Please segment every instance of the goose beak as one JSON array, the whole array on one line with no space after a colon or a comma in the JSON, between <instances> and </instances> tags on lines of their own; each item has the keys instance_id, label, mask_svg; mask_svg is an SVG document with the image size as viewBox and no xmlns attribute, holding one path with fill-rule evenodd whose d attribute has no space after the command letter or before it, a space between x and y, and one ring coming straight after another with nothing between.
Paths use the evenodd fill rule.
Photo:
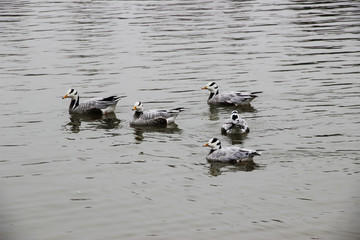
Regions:
<instances>
[{"instance_id":1,"label":"goose beak","mask_svg":"<svg viewBox=\"0 0 360 240\"><path fill-rule=\"evenodd\" d=\"M132 109L132 110L136 110L137 109L135 105Z\"/></svg>"},{"instance_id":2,"label":"goose beak","mask_svg":"<svg viewBox=\"0 0 360 240\"><path fill-rule=\"evenodd\" d=\"M203 86L205 87L202 87L202 89L207 89L207 86Z\"/></svg>"},{"instance_id":3,"label":"goose beak","mask_svg":"<svg viewBox=\"0 0 360 240\"><path fill-rule=\"evenodd\" d=\"M64 97L61 98L64 99L68 97L67 93Z\"/></svg>"},{"instance_id":4,"label":"goose beak","mask_svg":"<svg viewBox=\"0 0 360 240\"><path fill-rule=\"evenodd\" d=\"M206 143L202 146L205 147L209 146L208 143Z\"/></svg>"}]
</instances>

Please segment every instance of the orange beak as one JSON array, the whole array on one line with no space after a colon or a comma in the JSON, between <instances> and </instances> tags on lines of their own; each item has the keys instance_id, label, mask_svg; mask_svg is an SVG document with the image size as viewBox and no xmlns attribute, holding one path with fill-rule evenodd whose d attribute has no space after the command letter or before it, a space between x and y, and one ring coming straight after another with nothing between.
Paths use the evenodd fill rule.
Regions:
<instances>
[{"instance_id":1,"label":"orange beak","mask_svg":"<svg viewBox=\"0 0 360 240\"><path fill-rule=\"evenodd\" d=\"M209 146L208 143L206 143L202 146L204 147Z\"/></svg>"},{"instance_id":2,"label":"orange beak","mask_svg":"<svg viewBox=\"0 0 360 240\"><path fill-rule=\"evenodd\" d=\"M67 93L64 97L61 98L64 99L68 97Z\"/></svg>"},{"instance_id":3,"label":"orange beak","mask_svg":"<svg viewBox=\"0 0 360 240\"><path fill-rule=\"evenodd\" d=\"M207 86L205 86L201 89L207 89Z\"/></svg>"},{"instance_id":4,"label":"orange beak","mask_svg":"<svg viewBox=\"0 0 360 240\"><path fill-rule=\"evenodd\" d=\"M132 110L136 110L137 109L135 105L132 109Z\"/></svg>"}]
</instances>

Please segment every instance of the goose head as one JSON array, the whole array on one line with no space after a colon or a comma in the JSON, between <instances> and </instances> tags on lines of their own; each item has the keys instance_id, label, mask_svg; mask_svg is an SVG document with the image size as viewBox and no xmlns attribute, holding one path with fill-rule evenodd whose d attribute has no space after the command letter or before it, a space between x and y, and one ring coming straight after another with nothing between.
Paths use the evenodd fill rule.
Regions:
<instances>
[{"instance_id":1,"label":"goose head","mask_svg":"<svg viewBox=\"0 0 360 240\"><path fill-rule=\"evenodd\" d=\"M209 82L207 85L202 88L202 89L206 89L210 91L212 93L217 93L218 91L218 85L214 82Z\"/></svg>"},{"instance_id":2,"label":"goose head","mask_svg":"<svg viewBox=\"0 0 360 240\"><path fill-rule=\"evenodd\" d=\"M231 118L234 122L235 121L239 120L239 115L237 111L238 110L233 110L231 113Z\"/></svg>"},{"instance_id":3,"label":"goose head","mask_svg":"<svg viewBox=\"0 0 360 240\"><path fill-rule=\"evenodd\" d=\"M131 109L136 111L139 112L143 112L143 104L139 101L138 101L134 103L134 107Z\"/></svg>"},{"instance_id":4,"label":"goose head","mask_svg":"<svg viewBox=\"0 0 360 240\"><path fill-rule=\"evenodd\" d=\"M219 139L215 138L211 138L208 142L203 145L205 147L209 147L214 150L217 150L221 148L221 143Z\"/></svg>"},{"instance_id":5,"label":"goose head","mask_svg":"<svg viewBox=\"0 0 360 240\"><path fill-rule=\"evenodd\" d=\"M77 91L74 89L69 89L65 95L66 96L62 97L62 99L69 98L74 99L74 100L78 98L78 96L79 96Z\"/></svg>"}]
</instances>

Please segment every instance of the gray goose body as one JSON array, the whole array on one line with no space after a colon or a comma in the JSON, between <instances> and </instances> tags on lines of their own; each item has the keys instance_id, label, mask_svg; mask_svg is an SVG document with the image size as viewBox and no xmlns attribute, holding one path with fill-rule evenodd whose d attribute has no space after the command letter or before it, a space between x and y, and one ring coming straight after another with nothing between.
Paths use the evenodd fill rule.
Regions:
<instances>
[{"instance_id":1,"label":"gray goose body","mask_svg":"<svg viewBox=\"0 0 360 240\"><path fill-rule=\"evenodd\" d=\"M133 116L133 118L130 122L130 125L135 126L165 126L170 123L173 123L180 112L184 111L184 108L181 107L167 110L159 109L155 109L144 111L143 110L143 104L140 102L136 102L134 105L133 110L135 110L135 112Z\"/></svg>"},{"instance_id":2,"label":"gray goose body","mask_svg":"<svg viewBox=\"0 0 360 240\"><path fill-rule=\"evenodd\" d=\"M211 148L210 152L206 158L208 161L215 162L224 162L233 163L245 161L252 162L254 157L257 156L261 155L261 153L254 150L244 149L236 147L231 147L221 148L221 144L220 140L216 138L212 138L203 146L208 146Z\"/></svg>"},{"instance_id":3,"label":"gray goose body","mask_svg":"<svg viewBox=\"0 0 360 240\"><path fill-rule=\"evenodd\" d=\"M206 89L210 91L210 94L207 101L210 104L217 105L234 106L249 105L252 100L259 96L255 95L262 92L228 92L220 93L218 87L218 85L214 82L210 82L205 86L201 89Z\"/></svg>"},{"instance_id":4,"label":"gray goose body","mask_svg":"<svg viewBox=\"0 0 360 240\"><path fill-rule=\"evenodd\" d=\"M245 134L250 132L250 130L246 121L245 120L240 118L237 111L235 110L233 111L232 112L230 118L225 120L221 128L221 132L224 134L228 135L235 134Z\"/></svg>"},{"instance_id":5,"label":"gray goose body","mask_svg":"<svg viewBox=\"0 0 360 240\"><path fill-rule=\"evenodd\" d=\"M77 91L73 89L69 89L67 93L63 98L63 99L67 98L71 98L71 100L69 108L69 112L72 114L104 114L113 113L115 110L116 106L118 102L124 96L115 96L103 97L93 98L80 103L80 99L79 95Z\"/></svg>"}]
</instances>

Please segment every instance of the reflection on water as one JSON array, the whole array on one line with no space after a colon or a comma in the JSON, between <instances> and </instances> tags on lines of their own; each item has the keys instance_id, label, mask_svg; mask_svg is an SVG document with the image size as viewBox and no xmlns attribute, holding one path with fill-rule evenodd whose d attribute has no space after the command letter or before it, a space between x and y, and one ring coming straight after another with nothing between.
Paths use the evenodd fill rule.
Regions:
<instances>
[{"instance_id":1,"label":"reflection on water","mask_svg":"<svg viewBox=\"0 0 360 240\"><path fill-rule=\"evenodd\" d=\"M96 115L77 115L71 114L69 118L70 118L70 122L69 122L63 126L68 131L70 131L74 133L79 133L81 130L80 126L81 127L82 123L87 123L91 125L90 128L91 130L94 126L96 130L97 129L114 129L119 128L121 121L117 118L115 113L111 113L104 115L100 116Z\"/></svg>"},{"instance_id":2,"label":"reflection on water","mask_svg":"<svg viewBox=\"0 0 360 240\"><path fill-rule=\"evenodd\" d=\"M212 162L213 163L208 163L210 164L209 169L209 174L213 176L218 176L226 172L233 172L242 171L249 172L257 169L261 169L262 167L256 163L254 162L244 162L232 163Z\"/></svg>"},{"instance_id":3,"label":"reflection on water","mask_svg":"<svg viewBox=\"0 0 360 240\"><path fill-rule=\"evenodd\" d=\"M176 123L172 123L165 126L132 126L132 127L134 130L134 132L133 132L135 140L139 141L137 142L139 143L143 141L145 137L144 138L144 133L152 133L156 132L170 134L180 134L182 133L182 129L180 129Z\"/></svg>"},{"instance_id":4,"label":"reflection on water","mask_svg":"<svg viewBox=\"0 0 360 240\"><path fill-rule=\"evenodd\" d=\"M222 133L222 135L224 135L231 140L231 143L232 145L237 144L243 144L244 140L248 137L248 134L226 134ZM250 132L249 134L251 134Z\"/></svg>"}]
</instances>

